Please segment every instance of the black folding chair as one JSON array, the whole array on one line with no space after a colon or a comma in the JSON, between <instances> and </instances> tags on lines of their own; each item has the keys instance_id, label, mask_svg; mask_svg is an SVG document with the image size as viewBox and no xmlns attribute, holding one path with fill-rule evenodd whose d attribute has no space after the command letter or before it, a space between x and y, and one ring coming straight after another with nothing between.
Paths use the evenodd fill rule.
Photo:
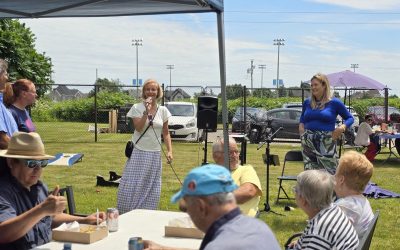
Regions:
<instances>
[{"instance_id":1,"label":"black folding chair","mask_svg":"<svg viewBox=\"0 0 400 250\"><path fill-rule=\"evenodd\" d=\"M297 175L285 175L285 170L287 162L303 162L303 156L301 151L293 150L292 151L288 151L285 156L283 167L282 169L281 176L276 177L279 181L279 185L277 198L276 202L278 203L280 199L285 199L289 200L294 199L289 197L286 191L282 185L283 180L284 181L297 181ZM285 194L285 197L280 197L281 191ZM301 165L303 171L304 165Z\"/></svg>"},{"instance_id":2,"label":"black folding chair","mask_svg":"<svg viewBox=\"0 0 400 250\"><path fill-rule=\"evenodd\" d=\"M61 196L65 196L67 200L68 204L68 213L71 215L83 217L84 217L88 216L85 214L81 214L76 212L76 208L75 203L73 190L72 186L67 186L64 188L60 188L59 193ZM65 210L64 212L66 212Z\"/></svg>"},{"instance_id":3,"label":"black folding chair","mask_svg":"<svg viewBox=\"0 0 400 250\"><path fill-rule=\"evenodd\" d=\"M357 249L360 250L368 250L370 247L374 232L380 212L381 211L377 210L374 215L374 216L373 220L369 223L367 230L364 235L362 239L360 239L360 241L359 245Z\"/></svg>"},{"instance_id":4,"label":"black folding chair","mask_svg":"<svg viewBox=\"0 0 400 250\"><path fill-rule=\"evenodd\" d=\"M374 216L373 220L369 223L367 230L364 235L360 240L357 250L369 250L374 232L380 212L377 210L374 215ZM301 237L303 233L296 233L291 236L288 239L284 245L284 249L286 250L290 250L289 245L295 238L297 238Z\"/></svg>"}]
</instances>

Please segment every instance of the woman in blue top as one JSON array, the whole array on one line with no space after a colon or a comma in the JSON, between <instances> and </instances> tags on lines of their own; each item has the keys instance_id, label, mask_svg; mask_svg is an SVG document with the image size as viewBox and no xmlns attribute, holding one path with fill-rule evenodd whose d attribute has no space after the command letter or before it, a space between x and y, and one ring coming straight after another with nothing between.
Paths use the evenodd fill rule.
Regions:
<instances>
[{"instance_id":1,"label":"woman in blue top","mask_svg":"<svg viewBox=\"0 0 400 250\"><path fill-rule=\"evenodd\" d=\"M304 165L305 170L314 169L324 169L334 176L338 162L338 157L336 147L336 142L342 135L347 127L350 127L354 121L354 119L340 99L331 96L329 81L325 75L318 73L311 78L311 97L305 100L303 104L302 113L300 118L299 131L301 136L303 153ZM342 117L344 121L342 125L335 127L338 114Z\"/></svg>"}]
</instances>

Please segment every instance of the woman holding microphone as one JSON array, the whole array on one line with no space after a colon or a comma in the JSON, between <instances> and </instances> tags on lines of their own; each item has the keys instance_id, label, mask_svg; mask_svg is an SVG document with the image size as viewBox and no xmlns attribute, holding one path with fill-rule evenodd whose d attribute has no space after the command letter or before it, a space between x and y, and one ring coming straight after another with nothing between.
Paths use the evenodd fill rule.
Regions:
<instances>
[{"instance_id":1,"label":"woman holding microphone","mask_svg":"<svg viewBox=\"0 0 400 250\"><path fill-rule=\"evenodd\" d=\"M162 169L161 152L162 148L161 141L161 132L163 137L167 150L166 157L169 162L173 160L172 151L171 138L168 129L168 120L171 115L166 107L158 105L157 102L163 95L162 89L157 81L153 79L149 79L143 84L142 93L143 102L133 105L127 116L132 118L135 129L132 140L134 144L134 148L130 157L127 161L118 189L117 202L117 207L121 214L128 212L134 209L157 209L160 197L161 189L161 179Z\"/></svg>"}]
</instances>

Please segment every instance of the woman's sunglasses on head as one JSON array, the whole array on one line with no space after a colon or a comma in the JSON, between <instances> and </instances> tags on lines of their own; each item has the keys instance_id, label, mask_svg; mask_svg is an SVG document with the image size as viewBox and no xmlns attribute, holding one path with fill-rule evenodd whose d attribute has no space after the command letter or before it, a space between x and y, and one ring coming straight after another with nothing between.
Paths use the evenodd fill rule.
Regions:
<instances>
[{"instance_id":1,"label":"woman's sunglasses on head","mask_svg":"<svg viewBox=\"0 0 400 250\"><path fill-rule=\"evenodd\" d=\"M43 168L47 166L48 164L48 160L29 160L21 159L21 160L25 165L26 166L29 168L34 168L39 167Z\"/></svg>"}]
</instances>

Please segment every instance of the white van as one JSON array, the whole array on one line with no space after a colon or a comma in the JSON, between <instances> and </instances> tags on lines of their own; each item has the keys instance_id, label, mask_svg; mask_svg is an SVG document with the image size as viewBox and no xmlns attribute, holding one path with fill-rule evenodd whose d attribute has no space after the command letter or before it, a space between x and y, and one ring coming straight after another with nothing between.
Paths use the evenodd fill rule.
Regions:
<instances>
[{"instance_id":1,"label":"white van","mask_svg":"<svg viewBox=\"0 0 400 250\"><path fill-rule=\"evenodd\" d=\"M164 104L171 113L172 115L168 122L168 126L171 137L172 140L189 141L202 141L202 130L197 129L197 106L195 103L185 102L169 102Z\"/></svg>"}]
</instances>

